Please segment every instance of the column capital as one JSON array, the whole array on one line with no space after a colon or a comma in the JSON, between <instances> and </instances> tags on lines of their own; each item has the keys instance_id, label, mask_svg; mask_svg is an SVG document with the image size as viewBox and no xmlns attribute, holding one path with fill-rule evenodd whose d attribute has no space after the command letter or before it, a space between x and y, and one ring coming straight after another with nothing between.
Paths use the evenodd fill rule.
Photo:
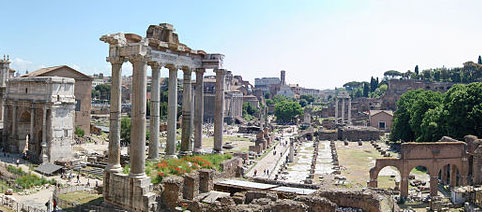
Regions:
<instances>
[{"instance_id":1,"label":"column capital","mask_svg":"<svg viewBox=\"0 0 482 212\"><path fill-rule=\"evenodd\" d=\"M182 66L181 69L184 73L185 74L191 74L193 70L193 69L187 66Z\"/></svg>"},{"instance_id":2,"label":"column capital","mask_svg":"<svg viewBox=\"0 0 482 212\"><path fill-rule=\"evenodd\" d=\"M226 69L215 69L213 70L217 75L218 73L224 75L228 72L227 71Z\"/></svg>"},{"instance_id":3,"label":"column capital","mask_svg":"<svg viewBox=\"0 0 482 212\"><path fill-rule=\"evenodd\" d=\"M106 61L111 63L112 64L122 64L127 61L125 57L108 57L107 56Z\"/></svg>"},{"instance_id":4,"label":"column capital","mask_svg":"<svg viewBox=\"0 0 482 212\"><path fill-rule=\"evenodd\" d=\"M197 68L196 67L195 72L199 74L204 74L205 72L205 68Z\"/></svg>"},{"instance_id":5,"label":"column capital","mask_svg":"<svg viewBox=\"0 0 482 212\"><path fill-rule=\"evenodd\" d=\"M156 61L148 61L147 63L151 68L151 69L155 70L153 69L159 69L163 67L165 65L160 62Z\"/></svg>"},{"instance_id":6,"label":"column capital","mask_svg":"<svg viewBox=\"0 0 482 212\"><path fill-rule=\"evenodd\" d=\"M171 71L172 70L178 70L182 68L177 65L173 64L166 64L165 67Z\"/></svg>"},{"instance_id":7,"label":"column capital","mask_svg":"<svg viewBox=\"0 0 482 212\"><path fill-rule=\"evenodd\" d=\"M142 62L147 63L147 61L148 57L145 55L140 54L137 54L133 55L129 57L128 58L129 62L133 63Z\"/></svg>"}]
</instances>

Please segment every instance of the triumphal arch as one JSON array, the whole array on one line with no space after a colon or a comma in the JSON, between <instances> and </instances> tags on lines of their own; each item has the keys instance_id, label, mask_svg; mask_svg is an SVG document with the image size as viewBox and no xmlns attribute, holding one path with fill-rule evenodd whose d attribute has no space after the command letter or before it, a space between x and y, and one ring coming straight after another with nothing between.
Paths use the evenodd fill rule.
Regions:
<instances>
[{"instance_id":1,"label":"triumphal arch","mask_svg":"<svg viewBox=\"0 0 482 212\"><path fill-rule=\"evenodd\" d=\"M401 197L408 197L408 178L411 170L418 166L423 166L427 168L428 173L430 176L430 196L437 196L439 172L442 170L442 179L444 174L443 168L450 165L451 185L455 185L456 177L456 172L458 169L460 180L460 185L467 185L468 181L469 166L467 150L467 144L463 142L458 141L454 142L435 142L413 143L405 143L401 145L401 154L400 158L387 158L377 159L375 166L370 171L370 180L367 185L370 187L378 187L377 178L379 173L385 166L392 166L398 169L401 176L400 189Z\"/></svg>"},{"instance_id":2,"label":"triumphal arch","mask_svg":"<svg viewBox=\"0 0 482 212\"><path fill-rule=\"evenodd\" d=\"M106 34L99 39L109 44L109 55L106 60L112 64L112 80L110 118L110 132L108 152L109 159L104 178L104 202L135 211L147 211L156 206L149 177L145 176L146 121L147 66L151 66L152 74L150 132L149 152L148 157L152 159L159 159L159 125L160 71L163 66L169 70L168 87L168 112L166 158L176 157L176 134L177 98L177 76L178 70L182 70L184 75L183 80L181 154L189 154L202 151L203 92L203 76L206 69L212 69L216 74L216 81L215 112L214 129L214 145L213 152L222 153L222 147L224 92L224 83L226 71L223 67L223 54L209 54L202 50L194 50L184 44L180 43L172 25L164 23L159 25L151 25L147 30L146 37L129 33ZM122 174L120 163L120 129L121 107L121 67L124 62L129 62L133 65L132 120L130 151L130 171L128 175ZM191 79L192 72L196 72L196 89L193 102ZM194 129L194 145L192 145L191 136ZM190 109L194 101L194 110Z\"/></svg>"}]
</instances>

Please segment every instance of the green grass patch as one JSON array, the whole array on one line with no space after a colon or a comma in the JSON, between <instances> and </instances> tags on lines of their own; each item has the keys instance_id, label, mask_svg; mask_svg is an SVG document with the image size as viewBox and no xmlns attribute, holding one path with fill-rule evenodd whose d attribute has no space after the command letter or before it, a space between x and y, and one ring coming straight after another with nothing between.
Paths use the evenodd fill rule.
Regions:
<instances>
[{"instance_id":1,"label":"green grass patch","mask_svg":"<svg viewBox=\"0 0 482 212\"><path fill-rule=\"evenodd\" d=\"M43 177L40 177L34 174L23 172L22 168L18 168L11 165L9 165L8 167L7 165L7 170L11 173L17 175L15 182L17 184L23 188L26 189L32 188L34 186L40 186L46 184L51 184L53 185L57 183L54 179L50 180L47 179Z\"/></svg>"}]
</instances>

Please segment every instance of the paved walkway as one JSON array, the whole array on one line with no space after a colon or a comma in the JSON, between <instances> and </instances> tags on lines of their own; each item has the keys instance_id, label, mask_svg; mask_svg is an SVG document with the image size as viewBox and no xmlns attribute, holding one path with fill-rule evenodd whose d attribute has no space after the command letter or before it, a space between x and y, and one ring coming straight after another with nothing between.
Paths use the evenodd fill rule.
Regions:
<instances>
[{"instance_id":1,"label":"paved walkway","mask_svg":"<svg viewBox=\"0 0 482 212\"><path fill-rule=\"evenodd\" d=\"M278 164L279 159L284 160L286 156L285 153L289 148L289 138L293 135L282 132L283 136L284 137L280 139L280 141L271 151L267 152L265 157L258 161L256 165L246 174L247 177L251 177L270 178L274 177L274 172L277 166L281 164L281 160ZM270 175L266 174L264 174L264 170L269 170ZM257 174L258 175L254 176L254 173L257 169ZM277 154L273 155L273 153L275 150ZM284 144L286 145L281 145Z\"/></svg>"}]
</instances>

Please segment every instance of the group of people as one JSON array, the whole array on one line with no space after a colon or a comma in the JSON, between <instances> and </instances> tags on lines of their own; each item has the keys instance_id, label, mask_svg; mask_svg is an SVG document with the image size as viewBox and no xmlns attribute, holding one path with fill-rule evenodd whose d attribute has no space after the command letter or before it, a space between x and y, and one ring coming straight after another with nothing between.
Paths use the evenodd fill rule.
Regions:
<instances>
[{"instance_id":1,"label":"group of people","mask_svg":"<svg viewBox=\"0 0 482 212\"><path fill-rule=\"evenodd\" d=\"M263 176L266 175L270 176L269 175L269 171L270 173L269 169L264 169L263 172L264 172ZM254 177L258 176L257 175L258 170L256 168L254 171Z\"/></svg>"}]
</instances>

